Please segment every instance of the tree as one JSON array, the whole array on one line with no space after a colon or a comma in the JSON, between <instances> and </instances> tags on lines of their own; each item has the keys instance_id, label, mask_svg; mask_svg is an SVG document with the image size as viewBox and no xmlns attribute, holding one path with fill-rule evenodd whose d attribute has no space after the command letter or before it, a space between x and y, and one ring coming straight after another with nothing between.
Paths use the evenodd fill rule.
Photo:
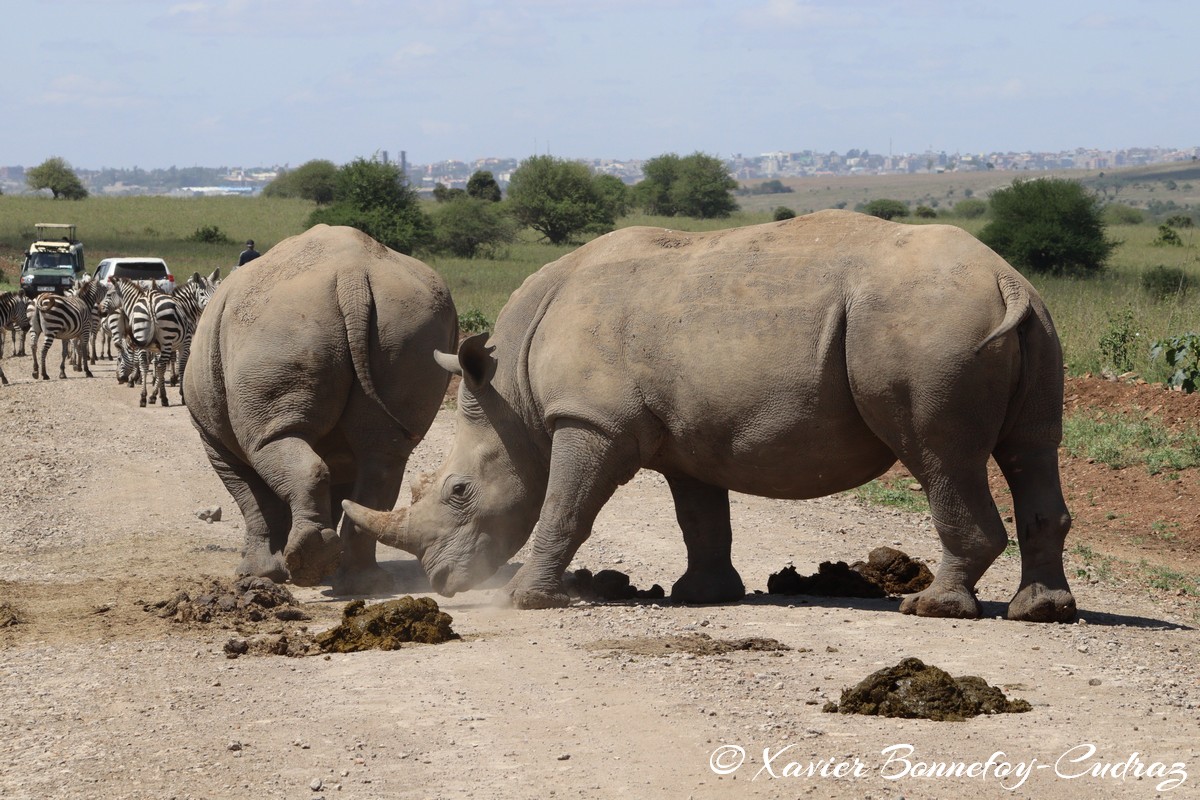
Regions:
<instances>
[{"instance_id":1,"label":"tree","mask_svg":"<svg viewBox=\"0 0 1200 800\"><path fill-rule=\"evenodd\" d=\"M631 188L616 176L608 174L598 174L593 177L592 181L594 189L601 201L607 208L614 220L623 216L629 212L631 204Z\"/></svg>"},{"instance_id":2,"label":"tree","mask_svg":"<svg viewBox=\"0 0 1200 800\"><path fill-rule=\"evenodd\" d=\"M1105 225L1099 199L1076 181L1057 178L1040 178L1026 181L1017 180L1009 187L993 193L990 199L992 221L979 233L979 238L1019 270L1058 275L1067 274L1093 274L1102 271L1117 242L1105 238Z\"/></svg>"},{"instance_id":3,"label":"tree","mask_svg":"<svg viewBox=\"0 0 1200 800\"><path fill-rule=\"evenodd\" d=\"M433 197L437 203L445 203L460 199L469 196L464 189L447 187L446 185L439 182L434 185L433 192Z\"/></svg>"},{"instance_id":4,"label":"tree","mask_svg":"<svg viewBox=\"0 0 1200 800\"><path fill-rule=\"evenodd\" d=\"M34 191L49 189L55 199L79 200L88 197L88 191L68 163L62 157L51 157L41 164L26 171L27 185Z\"/></svg>"},{"instance_id":5,"label":"tree","mask_svg":"<svg viewBox=\"0 0 1200 800\"><path fill-rule=\"evenodd\" d=\"M773 219L776 221L780 221L795 218L796 214L794 210L789 207L783 206L777 206L773 213Z\"/></svg>"},{"instance_id":6,"label":"tree","mask_svg":"<svg viewBox=\"0 0 1200 800\"><path fill-rule=\"evenodd\" d=\"M886 220L905 217L909 215L909 211L907 205L901 201L891 199L881 198L866 203L862 208L862 212Z\"/></svg>"},{"instance_id":7,"label":"tree","mask_svg":"<svg viewBox=\"0 0 1200 800\"><path fill-rule=\"evenodd\" d=\"M685 158L672 153L649 160L643 167L644 179L634 188L637 201L647 213L668 216L687 216L699 218L712 218L727 217L739 207L732 193L738 186L737 181L730 176L723 163L715 157L697 152Z\"/></svg>"},{"instance_id":8,"label":"tree","mask_svg":"<svg viewBox=\"0 0 1200 800\"><path fill-rule=\"evenodd\" d=\"M410 187L397 165L358 157L337 170L333 204L313 211L307 224L346 225L357 228L388 247L404 254L410 254L431 240L433 223L421 209L416 192Z\"/></svg>"},{"instance_id":9,"label":"tree","mask_svg":"<svg viewBox=\"0 0 1200 800\"><path fill-rule=\"evenodd\" d=\"M478 170L469 177L466 189L466 194L471 197L491 202L499 202L502 198L502 193L499 185L490 171Z\"/></svg>"},{"instance_id":10,"label":"tree","mask_svg":"<svg viewBox=\"0 0 1200 800\"><path fill-rule=\"evenodd\" d=\"M464 196L439 205L432 215L434 233L433 248L463 258L472 258L479 256L492 257L500 245L512 242L515 238L515 224L502 206L488 200Z\"/></svg>"},{"instance_id":11,"label":"tree","mask_svg":"<svg viewBox=\"0 0 1200 800\"><path fill-rule=\"evenodd\" d=\"M310 200L322 205L333 202L336 189L338 168L331 160L315 159L306 162L293 170L282 172L263 189L262 196L273 197L297 197Z\"/></svg>"},{"instance_id":12,"label":"tree","mask_svg":"<svg viewBox=\"0 0 1200 800\"><path fill-rule=\"evenodd\" d=\"M611 230L615 220L611 210L598 195L589 169L582 163L564 160L547 155L531 157L522 162L514 172L508 187L508 201L511 212L518 222L541 233L553 244L562 244L573 236L586 230Z\"/></svg>"}]
</instances>

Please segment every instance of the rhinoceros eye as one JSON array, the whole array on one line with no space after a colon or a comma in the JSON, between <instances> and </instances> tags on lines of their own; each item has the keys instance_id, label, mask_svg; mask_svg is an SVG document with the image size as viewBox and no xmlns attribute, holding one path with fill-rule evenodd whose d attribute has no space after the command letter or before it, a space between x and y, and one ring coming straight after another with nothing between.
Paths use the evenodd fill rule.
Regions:
<instances>
[{"instance_id":1,"label":"rhinoceros eye","mask_svg":"<svg viewBox=\"0 0 1200 800\"><path fill-rule=\"evenodd\" d=\"M469 498L471 494L471 481L467 478L463 476L451 475L445 481L442 488L442 493L443 501L454 506L462 506Z\"/></svg>"}]
</instances>

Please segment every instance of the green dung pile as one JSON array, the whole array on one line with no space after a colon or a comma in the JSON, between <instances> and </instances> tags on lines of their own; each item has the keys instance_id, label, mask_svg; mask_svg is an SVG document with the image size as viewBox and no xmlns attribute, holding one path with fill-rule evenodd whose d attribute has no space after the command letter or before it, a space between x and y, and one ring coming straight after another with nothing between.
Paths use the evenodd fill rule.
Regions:
<instances>
[{"instance_id":1,"label":"green dung pile","mask_svg":"<svg viewBox=\"0 0 1200 800\"><path fill-rule=\"evenodd\" d=\"M406 643L438 643L461 638L451 629L452 617L440 610L436 602L430 598L405 597L368 606L361 600L354 600L344 608L342 621L338 626L315 636L315 641L320 651L344 653L373 649L396 650Z\"/></svg>"},{"instance_id":2,"label":"green dung pile","mask_svg":"<svg viewBox=\"0 0 1200 800\"><path fill-rule=\"evenodd\" d=\"M981 678L974 676L952 677L943 670L910 657L902 660L898 665L875 672L854 687L843 691L839 703L828 703L823 710L833 713L874 715L887 717L920 718L938 721L960 721L982 714L1030 712L1031 705L1025 700L1009 700L1000 689L989 685Z\"/></svg>"}]
</instances>

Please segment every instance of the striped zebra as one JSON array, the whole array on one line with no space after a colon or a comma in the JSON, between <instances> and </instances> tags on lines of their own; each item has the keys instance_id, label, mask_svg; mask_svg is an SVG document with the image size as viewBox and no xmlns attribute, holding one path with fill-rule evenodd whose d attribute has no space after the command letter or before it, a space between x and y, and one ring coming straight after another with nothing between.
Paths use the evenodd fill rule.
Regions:
<instances>
[{"instance_id":1,"label":"striped zebra","mask_svg":"<svg viewBox=\"0 0 1200 800\"><path fill-rule=\"evenodd\" d=\"M26 353L26 343L27 335L30 329L30 319L32 315L32 302L21 295L17 295L23 310L16 314L5 324L0 324L0 358L3 354L4 330L9 332L11 345L13 350L12 355L16 357L24 357Z\"/></svg>"},{"instance_id":2,"label":"striped zebra","mask_svg":"<svg viewBox=\"0 0 1200 800\"><path fill-rule=\"evenodd\" d=\"M183 376L190 353L191 340L202 313L220 280L220 268L204 279L197 271L186 281L176 287L173 296L177 303L180 312L186 319L187 323L184 336L176 350L178 361L178 380L181 390L181 402L185 402L182 390ZM176 377L172 375L171 385L176 385Z\"/></svg>"},{"instance_id":3,"label":"striped zebra","mask_svg":"<svg viewBox=\"0 0 1200 800\"><path fill-rule=\"evenodd\" d=\"M164 407L169 406L165 381L165 367L186 335L189 319L181 312L174 296L162 293L155 286L145 289L133 282L118 278L114 283L114 289L118 294L125 321L125 343L136 357L141 374L142 391L139 406L147 406L147 384L149 379L151 358L153 353L155 395L150 402L160 399Z\"/></svg>"},{"instance_id":4,"label":"striped zebra","mask_svg":"<svg viewBox=\"0 0 1200 800\"><path fill-rule=\"evenodd\" d=\"M2 335L4 330L15 323L19 328L22 322L28 326L27 300L22 296L13 292L5 292L0 295L0 344L2 344ZM9 383L0 365L0 385L8 385ZM0 346L0 358L2 358L2 346ZM23 355L23 353L13 355Z\"/></svg>"},{"instance_id":5,"label":"striped zebra","mask_svg":"<svg viewBox=\"0 0 1200 800\"><path fill-rule=\"evenodd\" d=\"M88 364L88 342L90 338L92 319L91 308L95 301L99 284L86 276L74 286L73 294L62 296L50 293L39 294L34 302L34 315L31 328L32 332L33 378L39 379L38 340L42 337L40 376L43 380L50 380L46 371L46 357L54 339L62 341L62 355L59 378L66 379L65 365L68 355L68 341L79 340L82 368L87 377L93 377Z\"/></svg>"}]
</instances>

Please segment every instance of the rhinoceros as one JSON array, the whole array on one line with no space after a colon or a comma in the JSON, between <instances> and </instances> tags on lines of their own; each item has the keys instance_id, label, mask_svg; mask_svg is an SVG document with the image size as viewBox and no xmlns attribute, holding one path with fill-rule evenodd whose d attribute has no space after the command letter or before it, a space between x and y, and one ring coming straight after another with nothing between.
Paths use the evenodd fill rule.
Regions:
<instances>
[{"instance_id":1,"label":"rhinoceros","mask_svg":"<svg viewBox=\"0 0 1200 800\"><path fill-rule=\"evenodd\" d=\"M237 572L313 586L336 569L332 584L340 593L367 593L388 588L392 580L376 563L376 541L343 519L340 538L336 530L344 497L382 508L395 503L409 454L434 420L450 378L428 355L435 349L453 349L457 338L457 313L443 280L425 264L390 250L356 229L319 225L276 246L260 258L234 271L218 288L201 317L184 381L188 407L211 463L240 508L245 521L245 548Z\"/></svg>"},{"instance_id":2,"label":"rhinoceros","mask_svg":"<svg viewBox=\"0 0 1200 800\"><path fill-rule=\"evenodd\" d=\"M434 589L446 596L473 587L507 562L537 529L528 558L505 588L516 607L552 607L567 603L562 576L606 500L641 468L661 472L669 485L687 551L687 569L672 588L672 599L690 603L726 602L744 597L745 587L731 561L730 491L775 498L810 498L847 490L879 476L900 459L926 491L944 554L932 585L902 600L902 611L926 616L977 617L982 612L973 587L1008 542L987 482L988 458L995 457L1011 489L1022 561L1021 583L1007 610L1014 620L1062 621L1076 614L1061 558L1070 518L1060 487L1057 450L1061 437L1063 366L1060 344L1047 309L1033 287L1000 257L958 227L902 225L851 212L825 211L786 221L699 234L636 226L602 236L531 275L503 307L488 344L482 335L462 341L456 356L437 354L444 367L462 376L453 446L438 474L418 485L411 508L385 512L343 503L350 517L382 542L418 555Z\"/></svg>"}]
</instances>

